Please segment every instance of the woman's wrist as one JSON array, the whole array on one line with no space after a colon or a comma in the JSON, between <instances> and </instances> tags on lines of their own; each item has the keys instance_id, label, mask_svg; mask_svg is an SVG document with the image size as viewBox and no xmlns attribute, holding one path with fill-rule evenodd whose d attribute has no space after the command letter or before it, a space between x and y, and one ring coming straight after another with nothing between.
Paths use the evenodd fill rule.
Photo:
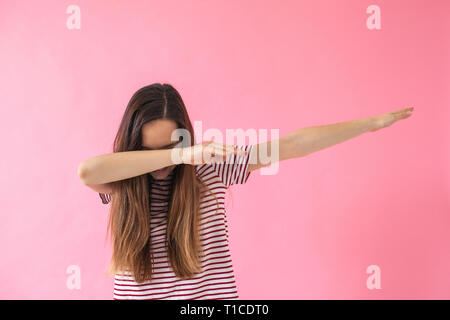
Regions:
<instances>
[{"instance_id":1,"label":"woman's wrist","mask_svg":"<svg viewBox=\"0 0 450 320\"><path fill-rule=\"evenodd\" d=\"M377 126L378 121L377 120L377 116L370 116L372 117L364 118L366 122L367 127L367 131L372 131L376 129L377 129L378 125Z\"/></svg>"}]
</instances>

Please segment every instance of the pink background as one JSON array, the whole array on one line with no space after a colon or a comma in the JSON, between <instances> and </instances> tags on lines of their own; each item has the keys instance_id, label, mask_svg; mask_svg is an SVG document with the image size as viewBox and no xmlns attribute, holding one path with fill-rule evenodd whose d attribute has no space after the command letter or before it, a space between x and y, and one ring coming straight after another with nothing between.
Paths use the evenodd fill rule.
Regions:
<instances>
[{"instance_id":1,"label":"pink background","mask_svg":"<svg viewBox=\"0 0 450 320\"><path fill-rule=\"evenodd\" d=\"M127 103L136 90L155 81L174 84L184 99L193 121L203 121L203 128L280 129L280 137L302 127L329 124L384 113L411 106L416 108L411 118L310 155L281 162L277 175L265 176L254 170L246 184L231 187L227 206L231 249L240 299L450 299L450 203L450 118L450 1L353 1L42 1L0 1L0 78L2 155L0 165L2 180L0 299L112 299L112 280L104 274L112 250L105 238L109 205L103 205L97 193L81 184L76 172L80 162L92 156L112 152L112 142ZM374 4L381 8L381 31L366 28L367 7ZM66 268L72 264L81 267L81 290L68 290ZM81 8L81 29L68 30L66 9L73 3ZM381 270L381 289L368 290L366 267L377 264Z\"/></svg>"}]
</instances>

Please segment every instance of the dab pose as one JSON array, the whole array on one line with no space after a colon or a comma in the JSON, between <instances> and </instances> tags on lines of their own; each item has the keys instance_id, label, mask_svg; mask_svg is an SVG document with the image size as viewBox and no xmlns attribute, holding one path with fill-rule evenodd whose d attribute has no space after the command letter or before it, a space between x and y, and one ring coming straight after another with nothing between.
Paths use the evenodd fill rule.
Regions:
<instances>
[{"instance_id":1,"label":"dab pose","mask_svg":"<svg viewBox=\"0 0 450 320\"><path fill-rule=\"evenodd\" d=\"M244 184L252 171L271 164L261 161L258 149L271 150L272 141L247 146L230 145L208 141L201 144L195 144L193 128L183 101L177 90L170 85L156 83L139 89L132 97L127 106L114 141L113 153L105 154L85 160L78 166L78 173L82 182L99 194L104 204L111 204L108 225L113 251L109 272L114 278L114 299L239 299L228 244L227 220L224 201L226 189L235 184ZM345 141L369 131L377 131L411 115L413 108L407 108L384 114L345 122L299 129L277 140L278 148L278 161L303 156ZM182 129L186 130L192 138L180 147L180 141L172 141L172 132ZM180 157L173 157L174 151L179 151Z\"/></svg>"}]
</instances>

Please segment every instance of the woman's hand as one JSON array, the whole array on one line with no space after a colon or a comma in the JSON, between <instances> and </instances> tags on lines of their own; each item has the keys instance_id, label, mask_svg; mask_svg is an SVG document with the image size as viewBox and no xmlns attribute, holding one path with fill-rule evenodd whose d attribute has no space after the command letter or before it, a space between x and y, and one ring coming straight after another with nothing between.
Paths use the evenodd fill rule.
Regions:
<instances>
[{"instance_id":1,"label":"woman's hand","mask_svg":"<svg viewBox=\"0 0 450 320\"><path fill-rule=\"evenodd\" d=\"M369 130L371 131L376 131L382 128L390 126L390 125L399 120L407 118L411 115L414 108L412 107L408 108L402 109L388 113L379 115L372 117L374 121L374 129Z\"/></svg>"},{"instance_id":2,"label":"woman's hand","mask_svg":"<svg viewBox=\"0 0 450 320\"><path fill-rule=\"evenodd\" d=\"M183 164L198 165L208 163L224 162L230 154L242 155L246 155L247 152L230 145L215 142L211 141L207 141L200 144L195 144L197 145L182 148L182 154L181 158Z\"/></svg>"}]
</instances>

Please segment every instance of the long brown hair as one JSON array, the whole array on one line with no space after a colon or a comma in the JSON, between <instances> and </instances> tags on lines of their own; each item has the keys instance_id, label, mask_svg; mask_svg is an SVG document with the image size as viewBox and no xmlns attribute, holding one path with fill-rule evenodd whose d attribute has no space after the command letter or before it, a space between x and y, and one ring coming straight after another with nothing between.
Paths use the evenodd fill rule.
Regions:
<instances>
[{"instance_id":1,"label":"long brown hair","mask_svg":"<svg viewBox=\"0 0 450 320\"><path fill-rule=\"evenodd\" d=\"M154 255L151 246L150 214L151 202L150 192L153 178L148 172L147 174L112 182L113 193L107 230L111 233L111 239L113 252L109 270L110 275L127 270L132 272L136 282L141 283L147 280L152 280ZM196 273L202 272L200 259L203 253L198 227L201 196L206 191L210 191L196 173L195 166L186 164L179 164L174 169L174 174L170 190L170 196L168 204L167 229L166 234L168 260L176 276L183 278L190 278ZM191 139L188 145L195 145L193 128L183 101L180 95L174 87L169 84L154 83L140 89L133 95L128 104L120 124L114 143L114 152L120 152L140 150L142 146L142 126L149 121L160 119L170 119L177 123L178 128L183 128L189 131Z\"/></svg>"}]
</instances>

